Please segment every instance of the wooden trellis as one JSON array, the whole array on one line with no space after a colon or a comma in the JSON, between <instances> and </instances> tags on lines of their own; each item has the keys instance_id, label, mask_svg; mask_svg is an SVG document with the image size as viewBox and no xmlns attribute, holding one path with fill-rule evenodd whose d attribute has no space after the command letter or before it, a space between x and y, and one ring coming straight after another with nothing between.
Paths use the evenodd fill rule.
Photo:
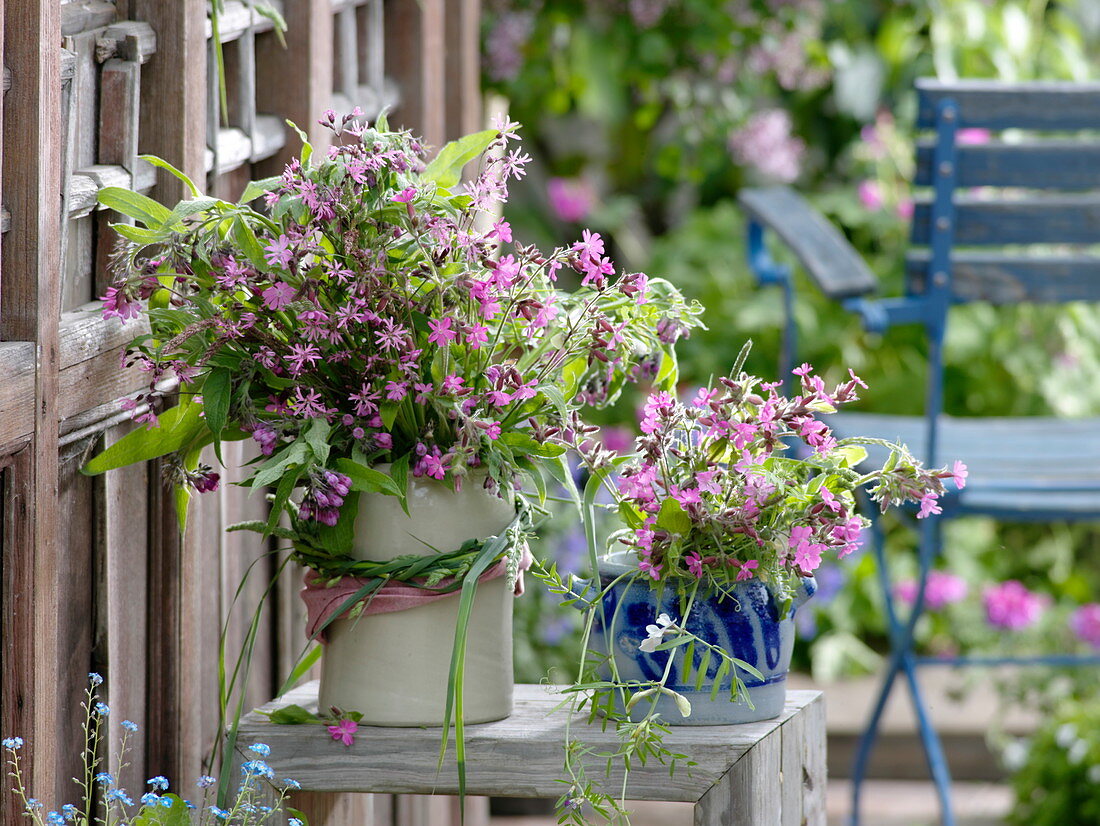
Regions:
<instances>
[{"instance_id":1,"label":"wooden trellis","mask_svg":"<svg viewBox=\"0 0 1100 826\"><path fill-rule=\"evenodd\" d=\"M269 21L238 0L227 0L220 22L228 107L220 112L208 4L194 0L0 0L0 52L3 64L3 105L0 115L0 572L0 733L25 736L37 795L60 804L72 796L80 695L90 669L105 674L110 705L143 727L124 781L134 791L154 772L183 784L197 776L216 729L218 634L243 571L267 550L253 536L224 533L224 524L258 517L266 505L230 485L200 499L182 540L155 463L88 479L78 471L90 452L131 428L116 400L143 387L143 377L119 366L124 346L139 328L101 319L98 300L107 285L115 217L100 207L95 196L105 186L133 187L169 205L185 195L181 183L137 157L145 152L162 156L220 197L235 198L249 179L278 173L299 144L284 119L295 121L323 150L326 135L315 122L324 110L360 107L368 118L389 107L391 122L413 128L434 145L481 125L477 82L478 0L268 0L288 21L285 49ZM255 705L268 699L303 643L295 586L287 583L265 618L246 698ZM364 823L447 822L436 802L348 797L338 807ZM264 557L243 603L254 603L275 565ZM4 825L24 821L11 796L4 797L0 811ZM230 626L230 646L242 638L247 617L241 611ZM226 461L247 459L248 445L234 445Z\"/></svg>"}]
</instances>

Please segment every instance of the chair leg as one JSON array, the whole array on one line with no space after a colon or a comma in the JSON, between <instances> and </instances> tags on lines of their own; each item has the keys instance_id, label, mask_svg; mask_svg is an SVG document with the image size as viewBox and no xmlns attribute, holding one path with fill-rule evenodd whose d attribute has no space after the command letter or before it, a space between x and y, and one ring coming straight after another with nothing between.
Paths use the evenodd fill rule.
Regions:
<instances>
[{"instance_id":1,"label":"chair leg","mask_svg":"<svg viewBox=\"0 0 1100 826\"><path fill-rule=\"evenodd\" d=\"M955 822L951 800L951 777L949 768L940 739L928 715L916 674L916 665L910 651L902 659L902 669L905 673L911 700L917 719L918 727L930 774L935 785L941 813L942 826L955 826Z\"/></svg>"},{"instance_id":2,"label":"chair leg","mask_svg":"<svg viewBox=\"0 0 1100 826\"><path fill-rule=\"evenodd\" d=\"M852 788L850 826L859 826L861 790L867 767L874 745L885 706L893 687L895 679L901 666L900 659L896 654L891 654L886 673L870 718L860 738L851 774Z\"/></svg>"}]
</instances>

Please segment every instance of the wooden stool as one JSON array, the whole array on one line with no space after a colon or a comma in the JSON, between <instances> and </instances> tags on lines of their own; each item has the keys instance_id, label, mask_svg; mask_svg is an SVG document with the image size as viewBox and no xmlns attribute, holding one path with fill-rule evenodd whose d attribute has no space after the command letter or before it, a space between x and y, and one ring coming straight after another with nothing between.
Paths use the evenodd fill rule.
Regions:
<instances>
[{"instance_id":1,"label":"wooden stool","mask_svg":"<svg viewBox=\"0 0 1100 826\"><path fill-rule=\"evenodd\" d=\"M674 726L663 742L672 751L688 755L698 763L693 767L679 766L670 778L668 768L652 761L632 768L627 789L628 799L693 802L695 826L824 826L826 773L825 716L821 691L788 691L784 712L774 720L734 726ZM322 727L306 725L274 725L255 711L241 721L238 744L241 750L256 741L271 746L270 764L279 778L292 778L309 792L358 792L456 795L457 777L451 748L440 772L436 770L440 745L439 728L394 728L361 726L351 748L332 739ZM566 712L555 709L563 698L553 686L516 685L514 714L503 721L466 726L467 795L557 798L563 793L561 778ZM574 718L570 735L600 751L617 748L616 733ZM267 711L294 703L316 712L318 683L312 681L264 707ZM621 789L621 767L615 764L604 788ZM591 773L593 779L604 777L602 761ZM240 751L238 762L256 757Z\"/></svg>"}]
</instances>

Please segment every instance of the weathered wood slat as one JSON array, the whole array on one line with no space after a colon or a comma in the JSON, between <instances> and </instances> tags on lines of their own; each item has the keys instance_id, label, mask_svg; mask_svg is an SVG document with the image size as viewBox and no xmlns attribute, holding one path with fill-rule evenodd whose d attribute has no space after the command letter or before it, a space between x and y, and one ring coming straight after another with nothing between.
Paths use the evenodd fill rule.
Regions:
<instances>
[{"instance_id":1,"label":"weathered wood slat","mask_svg":"<svg viewBox=\"0 0 1100 826\"><path fill-rule=\"evenodd\" d=\"M480 0L453 0L446 4L446 23L448 34L448 44L445 50L447 83L446 102L447 140L452 140L482 128L481 73L479 54L480 34Z\"/></svg>"},{"instance_id":2,"label":"weathered wood slat","mask_svg":"<svg viewBox=\"0 0 1100 826\"><path fill-rule=\"evenodd\" d=\"M97 39L97 59L103 62L112 57L139 63L146 63L156 51L156 33L149 24L141 21L123 21L106 27L104 31Z\"/></svg>"},{"instance_id":3,"label":"weathered wood slat","mask_svg":"<svg viewBox=\"0 0 1100 826\"><path fill-rule=\"evenodd\" d=\"M132 172L137 166L141 63L135 61L110 58L103 66L101 72L99 126L99 143L98 160L100 164L117 164Z\"/></svg>"},{"instance_id":4,"label":"weathered wood slat","mask_svg":"<svg viewBox=\"0 0 1100 826\"><path fill-rule=\"evenodd\" d=\"M35 373L35 349L33 344L28 342L0 342L0 445L8 445L33 433L34 423Z\"/></svg>"},{"instance_id":5,"label":"weathered wood slat","mask_svg":"<svg viewBox=\"0 0 1100 826\"><path fill-rule=\"evenodd\" d=\"M961 187L1010 187L1044 189L1083 190L1100 188L1100 145L1089 142L1061 140L1023 143L993 143L958 146L956 150L956 186ZM922 186L933 185L935 172L932 168L933 141L923 140L918 144L915 183Z\"/></svg>"},{"instance_id":6,"label":"weathered wood slat","mask_svg":"<svg viewBox=\"0 0 1100 826\"><path fill-rule=\"evenodd\" d=\"M31 758L39 796L52 800L60 799L68 784L67 764L56 735L56 718L75 701L77 687L60 682L57 675L64 672L61 611L71 586L59 539L58 468L58 320L61 304L59 195L61 191L61 67L57 49L61 41L60 10L56 0L23 0L3 5L4 61L16 69L14 86L4 98L2 134L3 157L0 172L6 202L20 205L0 248L0 340L32 342L37 358L32 413L34 434L26 477L20 480L27 524L22 547L15 549L31 567L23 604L33 615L33 644L4 665L4 670L28 668L34 673L32 694L21 697L29 705L22 735L35 744Z\"/></svg>"},{"instance_id":7,"label":"weathered wood slat","mask_svg":"<svg viewBox=\"0 0 1100 826\"><path fill-rule=\"evenodd\" d=\"M353 748L335 742L322 731L294 726L274 726L255 713L242 720L241 735L245 743L257 739L272 746L271 762L280 776L294 777L308 791L366 791L453 794L457 792L457 776L452 763L436 774L439 729L365 727ZM466 727L468 794L534 797L560 796L560 784L555 782L561 769L565 714L553 711L563 697L546 686L516 686L514 715L497 722ZM664 743L674 751L690 754L699 765L669 777L666 766L633 767L627 792L630 799L698 801L745 754L778 732L779 727L821 697L818 692L788 692L787 706L779 719L729 727L674 726ZM570 733L599 749L616 747L615 732L574 720ZM293 691L264 708L273 708L293 703L316 709L316 682ZM613 772L609 785L616 789L621 782L621 774Z\"/></svg>"},{"instance_id":8,"label":"weathered wood slat","mask_svg":"<svg viewBox=\"0 0 1100 826\"><path fill-rule=\"evenodd\" d=\"M390 115L391 124L407 128L422 136L429 146L442 146L446 136L444 125L446 106L444 47L446 31L444 6L441 0L426 0L420 3L399 3L386 8L385 33L387 74L400 79L400 106Z\"/></svg>"},{"instance_id":9,"label":"weathered wood slat","mask_svg":"<svg viewBox=\"0 0 1100 826\"><path fill-rule=\"evenodd\" d=\"M353 7L347 7L334 14L333 20L338 72L335 81L334 89L349 97L355 96L360 85L359 72L359 52L360 46L358 39L357 10Z\"/></svg>"},{"instance_id":10,"label":"weathered wood slat","mask_svg":"<svg viewBox=\"0 0 1100 826\"><path fill-rule=\"evenodd\" d=\"M251 9L242 0L227 0L223 11L219 17L219 35L222 43L228 43L238 39L245 32L250 30L256 32L270 31L273 27L272 21ZM284 0L266 0L266 4L283 14ZM208 18L205 28L205 38L210 39L213 35L212 23Z\"/></svg>"},{"instance_id":11,"label":"weathered wood slat","mask_svg":"<svg viewBox=\"0 0 1100 826\"><path fill-rule=\"evenodd\" d=\"M1071 301L1100 301L1100 256L1026 256L999 253L959 252L952 255L952 292L958 301L984 301L996 304L1013 304L1022 302L1055 303ZM931 257L926 250L908 254L906 261L907 275L916 292L923 292Z\"/></svg>"},{"instance_id":12,"label":"weathered wood slat","mask_svg":"<svg viewBox=\"0 0 1100 826\"><path fill-rule=\"evenodd\" d=\"M1100 244L1100 194L1063 194L1046 196L1032 196L1015 200L977 200L967 197L956 198L955 211L954 243L961 246L1000 246L1012 244ZM911 235L912 243L919 245L929 245L931 230L930 223L931 205L928 200L916 202Z\"/></svg>"},{"instance_id":13,"label":"weathered wood slat","mask_svg":"<svg viewBox=\"0 0 1100 826\"><path fill-rule=\"evenodd\" d=\"M223 175L251 162L256 162L276 155L286 144L286 128L284 122L275 115L256 115L255 130L251 139L239 128L218 129L216 152L208 148L206 152L206 162L208 171ZM216 157L217 169L213 168Z\"/></svg>"},{"instance_id":14,"label":"weathered wood slat","mask_svg":"<svg viewBox=\"0 0 1100 826\"><path fill-rule=\"evenodd\" d=\"M794 191L786 187L743 189L739 194L739 201L750 217L776 233L792 250L815 282L826 295L837 299L868 294L876 290L877 281L862 259L832 224L827 221Z\"/></svg>"},{"instance_id":15,"label":"weathered wood slat","mask_svg":"<svg viewBox=\"0 0 1100 826\"><path fill-rule=\"evenodd\" d=\"M7 207L0 207L0 233L6 232L10 229L11 221L11 214Z\"/></svg>"},{"instance_id":16,"label":"weathered wood slat","mask_svg":"<svg viewBox=\"0 0 1100 826\"><path fill-rule=\"evenodd\" d=\"M328 3L311 0L297 0L284 7L287 24L286 49L270 34L258 38L256 43L257 77L256 103L258 111L277 114L294 122L306 132L317 153L323 155L329 145L329 133L317 123L318 115L330 106L333 83L333 23ZM277 153L257 166L255 177L279 174L298 150L298 142L294 139Z\"/></svg>"},{"instance_id":17,"label":"weathered wood slat","mask_svg":"<svg viewBox=\"0 0 1100 826\"><path fill-rule=\"evenodd\" d=\"M990 80L939 81L931 79L920 79L916 82L919 104L917 124L920 129L935 127L936 109L940 101L950 97L958 103L960 110L959 126L994 129L1012 128L1049 131L1084 129L1100 129L1100 82L1037 81L1013 84Z\"/></svg>"},{"instance_id":18,"label":"weathered wood slat","mask_svg":"<svg viewBox=\"0 0 1100 826\"><path fill-rule=\"evenodd\" d=\"M67 3L60 8L61 22L61 34L67 36L106 26L115 20L117 13L117 8L115 4L106 0L80 0L80 2Z\"/></svg>"},{"instance_id":19,"label":"weathered wood slat","mask_svg":"<svg viewBox=\"0 0 1100 826\"><path fill-rule=\"evenodd\" d=\"M98 191L109 186L135 189L140 192L147 192L155 186L157 177L155 168L146 161L138 159L136 163L136 172L133 176L121 166L96 164L76 170L69 180L69 218L78 218L103 207L97 201Z\"/></svg>"},{"instance_id":20,"label":"weathered wood slat","mask_svg":"<svg viewBox=\"0 0 1100 826\"><path fill-rule=\"evenodd\" d=\"M137 723L141 732L146 729L145 704L149 651L147 635L148 588L148 514L144 506L149 482L146 465L139 464L116 470L95 480L97 499L97 579L100 584L96 615L99 619L98 657L106 675L111 707L119 714ZM145 780L145 737L130 737L129 769L113 765L109 768L126 788L142 788ZM106 434L106 444L111 444L134 428L128 423L116 427ZM110 731L111 755L117 754L122 728L113 725Z\"/></svg>"}]
</instances>

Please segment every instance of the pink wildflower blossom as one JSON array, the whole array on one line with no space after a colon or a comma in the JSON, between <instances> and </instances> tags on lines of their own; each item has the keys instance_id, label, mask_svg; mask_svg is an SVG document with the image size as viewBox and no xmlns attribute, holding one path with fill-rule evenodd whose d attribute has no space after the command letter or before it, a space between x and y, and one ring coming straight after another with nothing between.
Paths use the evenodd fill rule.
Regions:
<instances>
[{"instance_id":1,"label":"pink wildflower blossom","mask_svg":"<svg viewBox=\"0 0 1100 826\"><path fill-rule=\"evenodd\" d=\"M344 745L349 747L355 743L355 735L358 729L358 723L353 720L347 719L341 719L337 724L326 727L333 740L341 741Z\"/></svg>"},{"instance_id":2,"label":"pink wildflower blossom","mask_svg":"<svg viewBox=\"0 0 1100 826\"><path fill-rule=\"evenodd\" d=\"M570 179L554 177L547 182L547 199L552 210L558 219L566 223L578 223L584 221L591 212L595 198L591 185L583 179Z\"/></svg>"},{"instance_id":3,"label":"pink wildflower blossom","mask_svg":"<svg viewBox=\"0 0 1100 826\"><path fill-rule=\"evenodd\" d=\"M930 610L939 610L950 604L960 602L967 596L968 586L965 580L953 574L938 570L931 570L929 574L925 591L925 606ZM897 583L894 589L895 597L910 606L916 601L917 584L916 580L905 580Z\"/></svg>"},{"instance_id":4,"label":"pink wildflower blossom","mask_svg":"<svg viewBox=\"0 0 1100 826\"><path fill-rule=\"evenodd\" d=\"M745 581L753 578L754 574L753 571L759 567L759 561L754 559L743 562L735 561L741 567L736 577L736 581Z\"/></svg>"},{"instance_id":5,"label":"pink wildflower blossom","mask_svg":"<svg viewBox=\"0 0 1100 826\"><path fill-rule=\"evenodd\" d=\"M937 502L938 497L935 493L929 492L923 495L920 500L920 507L917 516L920 518L924 518L930 515L942 513L942 509Z\"/></svg>"},{"instance_id":6,"label":"pink wildflower blossom","mask_svg":"<svg viewBox=\"0 0 1100 826\"><path fill-rule=\"evenodd\" d=\"M273 285L262 292L262 299L265 306L269 309L277 311L282 309L288 305L293 299L296 292L294 288L285 282L280 281L273 284Z\"/></svg>"},{"instance_id":7,"label":"pink wildflower blossom","mask_svg":"<svg viewBox=\"0 0 1100 826\"><path fill-rule=\"evenodd\" d=\"M293 259L294 253L290 246L290 239L284 234L280 234L278 238L264 247L264 257L268 264L272 266L276 266L287 267Z\"/></svg>"},{"instance_id":8,"label":"pink wildflower blossom","mask_svg":"<svg viewBox=\"0 0 1100 826\"><path fill-rule=\"evenodd\" d=\"M403 190L399 193L391 198L391 202L404 203L409 204L414 200L417 194L417 189L410 187Z\"/></svg>"},{"instance_id":9,"label":"pink wildflower blossom","mask_svg":"<svg viewBox=\"0 0 1100 826\"><path fill-rule=\"evenodd\" d=\"M1100 649L1100 603L1091 603L1080 607L1070 617L1070 628L1077 637L1096 649Z\"/></svg>"},{"instance_id":10,"label":"pink wildflower blossom","mask_svg":"<svg viewBox=\"0 0 1100 826\"><path fill-rule=\"evenodd\" d=\"M697 552L693 551L684 556L685 563L691 574L697 579L701 579L703 574L702 561Z\"/></svg>"},{"instance_id":11,"label":"pink wildflower blossom","mask_svg":"<svg viewBox=\"0 0 1100 826\"><path fill-rule=\"evenodd\" d=\"M982 596L988 622L994 627L1011 630L1019 630L1035 623L1045 608L1045 601L1041 595L1031 592L1017 580L1010 580L1001 584L987 587Z\"/></svg>"},{"instance_id":12,"label":"pink wildflower blossom","mask_svg":"<svg viewBox=\"0 0 1100 826\"><path fill-rule=\"evenodd\" d=\"M452 321L451 317L447 317L442 319L429 319L428 324L431 332L428 338L428 342L442 346L446 346L457 338L457 333L451 329Z\"/></svg>"}]
</instances>

